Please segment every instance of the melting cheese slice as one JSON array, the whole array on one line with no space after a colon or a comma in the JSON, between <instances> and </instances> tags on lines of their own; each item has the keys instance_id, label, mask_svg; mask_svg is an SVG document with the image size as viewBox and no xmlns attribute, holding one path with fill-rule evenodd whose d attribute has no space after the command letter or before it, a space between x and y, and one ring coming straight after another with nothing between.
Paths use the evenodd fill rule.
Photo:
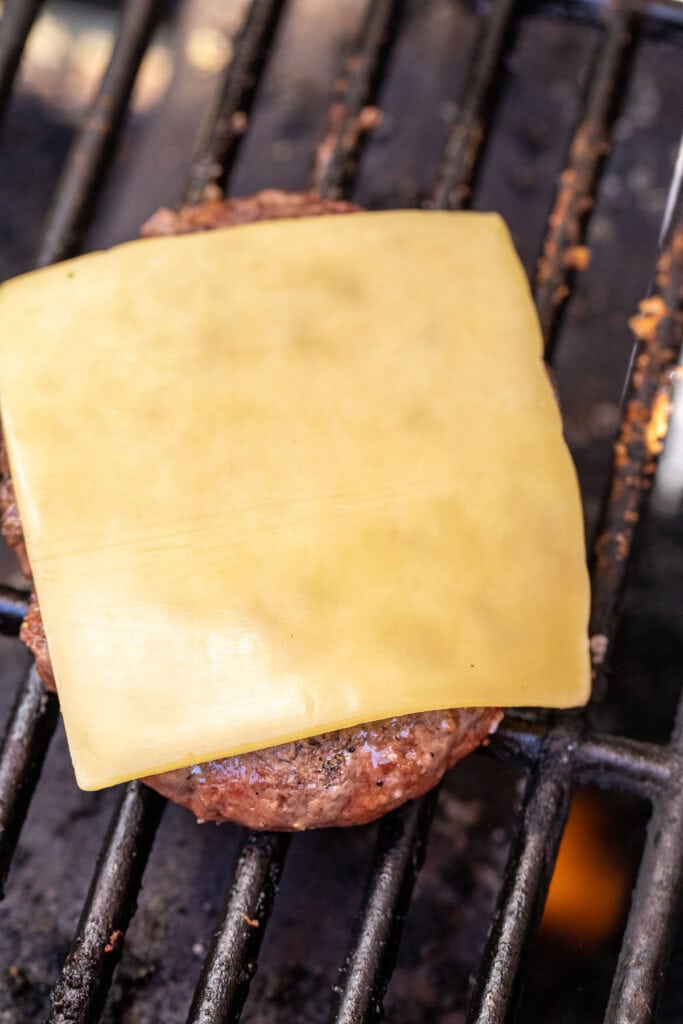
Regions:
<instances>
[{"instance_id":1,"label":"melting cheese slice","mask_svg":"<svg viewBox=\"0 0 683 1024\"><path fill-rule=\"evenodd\" d=\"M526 281L503 224L496 215L394 212L266 223L196 235L135 242L20 277L0 288L0 403L19 503L78 782L87 789L381 717L444 707L475 705L576 705L588 697L587 587L580 502L554 398L542 364L540 335Z\"/></svg>"}]
</instances>

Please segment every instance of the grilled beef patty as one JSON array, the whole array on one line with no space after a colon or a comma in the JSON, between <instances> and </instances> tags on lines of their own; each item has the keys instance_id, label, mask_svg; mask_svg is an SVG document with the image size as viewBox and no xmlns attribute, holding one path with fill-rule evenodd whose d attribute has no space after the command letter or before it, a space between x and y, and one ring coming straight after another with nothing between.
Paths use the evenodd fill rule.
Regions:
<instances>
[{"instance_id":1,"label":"grilled beef patty","mask_svg":"<svg viewBox=\"0 0 683 1024\"><path fill-rule=\"evenodd\" d=\"M316 827L364 824L435 786L447 769L481 743L496 728L503 714L499 709L466 708L407 715L345 729L298 741L147 777L141 781L188 808L202 821L233 821L252 828L291 831ZM141 229L144 236L177 234L247 223L259 220L348 213L359 209L346 201L327 201L314 194L294 194L269 189L251 197L206 203L176 211L159 209ZM16 553L23 571L30 576L19 515L0 437L0 506L3 536ZM20 636L35 655L37 671L48 689L56 688L38 602L34 593Z\"/></svg>"},{"instance_id":2,"label":"grilled beef patty","mask_svg":"<svg viewBox=\"0 0 683 1024\"><path fill-rule=\"evenodd\" d=\"M200 821L236 821L255 829L294 831L308 828L364 824L434 787L448 768L480 744L496 728L503 714L497 709L458 709L406 715L327 733L307 739L171 771L141 780L165 796L191 809Z\"/></svg>"}]
</instances>

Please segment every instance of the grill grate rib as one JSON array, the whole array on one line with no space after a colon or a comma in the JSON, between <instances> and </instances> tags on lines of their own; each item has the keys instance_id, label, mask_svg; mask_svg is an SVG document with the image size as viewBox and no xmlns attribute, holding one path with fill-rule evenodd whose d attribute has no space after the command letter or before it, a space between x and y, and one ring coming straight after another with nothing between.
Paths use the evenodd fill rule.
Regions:
<instances>
[{"instance_id":1,"label":"grill grate rib","mask_svg":"<svg viewBox=\"0 0 683 1024\"><path fill-rule=\"evenodd\" d=\"M17 636L24 618L28 610L29 595L13 587L2 585L0 589L0 633L9 636Z\"/></svg>"},{"instance_id":2,"label":"grill grate rib","mask_svg":"<svg viewBox=\"0 0 683 1024\"><path fill-rule=\"evenodd\" d=\"M683 766L683 709L667 747L584 731L584 715L556 714L543 723L507 718L492 745L492 752L527 768L529 775L519 829L469 1014L469 1024L507 1020L519 991L525 961L538 924L574 786L588 782L638 793L654 804L646 845L605 1021L644 1024L652 1019L680 903L683 837L683 797L678 784ZM617 448L615 475L596 545L591 630L595 673L602 684L636 526L655 471L680 343L679 305L683 288L683 221L673 232L657 266L657 290L635 324L639 339L630 395ZM570 148L544 243L535 298L547 342L552 341L575 267L640 21L651 32L660 8L672 19L677 8L667 3L655 7L636 4L617 6L608 14L604 40L596 54L583 115ZM113 974L164 802L139 783L127 785L105 841L76 937L53 994L53 1023L97 1020ZM388 816L382 824L357 926L335 993L331 1020L337 1024L378 1019L405 911L421 864L437 792ZM69 157L40 253L39 266L64 257L78 244L125 111L135 75L160 9L156 0L129 0L123 16L120 35L97 98ZM242 848L222 918L194 996L187 1024L239 1020L289 843L288 837L251 833ZM352 178L365 133L377 122L373 103L402 8L399 0L372 0L357 51L349 59L329 116L329 130L317 151L311 183L323 196L338 197ZM228 177L247 123L246 117L284 6L283 0L253 0L235 49L235 57L208 112L193 161L184 201L195 202ZM499 0L482 28L462 103L450 130L433 199L437 207L464 206L472 183L504 57L511 43L517 13L514 0ZM56 720L57 703L31 671L21 685L0 756L0 872L4 880ZM16 4L0 24L0 111L9 92L23 43L40 4L34 1ZM25 596L6 587L0 591L0 627L15 634ZM577 3L575 16L596 21L594 5Z\"/></svg>"},{"instance_id":3,"label":"grill grate rib","mask_svg":"<svg viewBox=\"0 0 683 1024\"><path fill-rule=\"evenodd\" d=\"M466 207L473 186L475 171L486 135L486 128L497 90L504 58L512 43L517 7L517 0L498 0L483 25L479 40L474 50L461 106L455 111L449 136L445 147L433 200L433 208L457 210Z\"/></svg>"},{"instance_id":4,"label":"grill grate rib","mask_svg":"<svg viewBox=\"0 0 683 1024\"><path fill-rule=\"evenodd\" d=\"M467 1019L467 1024L489 1024L505 1020L518 990L520 969L531 938L539 923L554 863L568 812L571 781L562 746L566 736L557 732L550 741L556 752L556 757L546 765L542 764L527 786L518 835L507 866L498 909L483 958L482 967Z\"/></svg>"},{"instance_id":5,"label":"grill grate rib","mask_svg":"<svg viewBox=\"0 0 683 1024\"><path fill-rule=\"evenodd\" d=\"M683 885L683 862L680 854L683 844L683 794L679 782L683 768L683 737L680 726L683 721L683 703L679 709L679 725L669 750L676 758L671 785L660 790L655 800L653 814L648 826L647 839L605 1019L605 1024L645 1024L652 1019L663 984L681 903L681 893Z\"/></svg>"},{"instance_id":6,"label":"grill grate rib","mask_svg":"<svg viewBox=\"0 0 683 1024\"><path fill-rule=\"evenodd\" d=\"M339 982L335 989L336 1005L330 1020L331 1024L351 1024L358 1021L372 1022L380 1018L382 1000L391 972L403 922L414 884L424 859L427 836L438 798L438 787L419 800L406 805L391 813L382 821L353 942L343 965Z\"/></svg>"},{"instance_id":7,"label":"grill grate rib","mask_svg":"<svg viewBox=\"0 0 683 1024\"><path fill-rule=\"evenodd\" d=\"M252 833L247 836L242 848L231 887L228 893L221 923L214 936L194 997L187 1024L221 1024L238 1020L247 995L250 981L256 969L256 960L277 888L290 838L287 834Z\"/></svg>"},{"instance_id":8,"label":"grill grate rib","mask_svg":"<svg viewBox=\"0 0 683 1024\"><path fill-rule=\"evenodd\" d=\"M136 781L126 786L104 842L96 871L72 947L52 994L53 1011L48 1024L88 1024L99 1016L116 965L121 954L123 936L134 910L142 876L165 802L158 794Z\"/></svg>"},{"instance_id":9,"label":"grill grate rib","mask_svg":"<svg viewBox=\"0 0 683 1024\"><path fill-rule=\"evenodd\" d=\"M73 255L82 238L86 222L123 120L136 75L154 26L161 12L161 0L130 0L124 8L115 45L96 98L84 118L74 146L67 159L57 190L37 259L37 266L42 267Z\"/></svg>"},{"instance_id":10,"label":"grill grate rib","mask_svg":"<svg viewBox=\"0 0 683 1024\"><path fill-rule=\"evenodd\" d=\"M569 294L571 270L581 268L586 225L593 203L602 163L611 146L611 130L623 92L622 85L628 70L642 5L616 5L609 14L604 38L595 55L584 113L572 141L566 166L562 174L537 270L535 299L546 347L550 348L559 320L559 315Z\"/></svg>"},{"instance_id":11,"label":"grill grate rib","mask_svg":"<svg viewBox=\"0 0 683 1024\"><path fill-rule=\"evenodd\" d=\"M328 116L328 131L317 149L310 187L324 197L331 199L340 198L353 173L365 134L377 124L377 109L370 105L378 87L395 31L400 10L400 0L372 0L355 52L347 58L345 68L336 85L336 95Z\"/></svg>"},{"instance_id":12,"label":"grill grate rib","mask_svg":"<svg viewBox=\"0 0 683 1024\"><path fill-rule=\"evenodd\" d=\"M0 119L3 114L11 93L12 86L26 40L44 0L19 0L11 4L6 4L0 22Z\"/></svg>"},{"instance_id":13,"label":"grill grate rib","mask_svg":"<svg viewBox=\"0 0 683 1024\"><path fill-rule=\"evenodd\" d=\"M641 515L643 500L651 487L668 422L673 385L673 372L680 358L681 342L681 325L678 312L683 294L683 213L679 213L678 221L673 223L668 243L660 255L655 273L656 289L653 295L639 304L639 312L630 323L636 337L633 370L620 433L616 443L612 483L595 546L590 633L592 640L594 666L602 678L607 651L604 643L610 641L614 633L617 610L636 527Z\"/></svg>"},{"instance_id":14,"label":"grill grate rib","mask_svg":"<svg viewBox=\"0 0 683 1024\"><path fill-rule=\"evenodd\" d=\"M254 0L243 28L235 43L234 56L213 102L207 109L205 121L200 133L183 202L187 204L198 203L205 199L212 186L223 186L237 155L240 142L247 130L249 110L257 88L265 55L272 42L283 5L283 0Z\"/></svg>"},{"instance_id":15,"label":"grill grate rib","mask_svg":"<svg viewBox=\"0 0 683 1024\"><path fill-rule=\"evenodd\" d=\"M0 896L6 878L28 807L42 768L43 761L58 719L58 702L55 695L47 692L33 667L27 674L18 690L15 705L8 723L0 755Z\"/></svg>"}]
</instances>

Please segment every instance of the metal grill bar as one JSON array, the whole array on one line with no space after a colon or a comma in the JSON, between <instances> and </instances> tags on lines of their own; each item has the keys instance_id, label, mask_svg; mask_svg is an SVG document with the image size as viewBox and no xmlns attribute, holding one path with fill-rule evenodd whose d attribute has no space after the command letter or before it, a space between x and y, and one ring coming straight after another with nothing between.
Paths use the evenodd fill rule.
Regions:
<instances>
[{"instance_id":1,"label":"metal grill bar","mask_svg":"<svg viewBox=\"0 0 683 1024\"><path fill-rule=\"evenodd\" d=\"M679 309L683 292L683 214L681 214L659 259L656 272L657 289L654 295L639 304L639 313L630 321L637 340L629 395L619 437L616 443L612 483L595 546L591 619L590 626L593 662L597 672L604 671L609 643L613 635L618 602L621 593L635 530L640 517L644 498L649 492L667 428L673 387L672 372L678 363L682 342Z\"/></svg>"},{"instance_id":2,"label":"metal grill bar","mask_svg":"<svg viewBox=\"0 0 683 1024\"><path fill-rule=\"evenodd\" d=\"M114 48L95 100L83 120L75 143L68 156L57 188L55 201L47 221L36 265L42 267L72 255L81 240L87 219L123 119L138 69L162 6L161 0L129 0L124 9Z\"/></svg>"},{"instance_id":3,"label":"metal grill bar","mask_svg":"<svg viewBox=\"0 0 683 1024\"><path fill-rule=\"evenodd\" d=\"M213 102L207 109L193 159L189 178L183 199L186 204L198 203L206 198L207 188L218 185L223 186L235 160L241 140L247 129L249 112L258 84L265 54L271 45L285 0L254 0L243 28L234 45L234 55L222 84Z\"/></svg>"},{"instance_id":4,"label":"metal grill bar","mask_svg":"<svg viewBox=\"0 0 683 1024\"><path fill-rule=\"evenodd\" d=\"M73 944L52 995L53 1011L47 1024L92 1024L101 1011L115 966L120 957L123 937L134 910L143 872L165 801L154 792L136 781L127 785L104 842L97 868Z\"/></svg>"},{"instance_id":5,"label":"metal grill bar","mask_svg":"<svg viewBox=\"0 0 683 1024\"><path fill-rule=\"evenodd\" d=\"M228 894L221 923L215 935L204 965L186 1024L225 1024L238 1020L247 995L250 982L256 968L256 960L265 930L262 926L269 916L290 838L285 834L249 833L241 850L233 882Z\"/></svg>"},{"instance_id":6,"label":"metal grill bar","mask_svg":"<svg viewBox=\"0 0 683 1024\"><path fill-rule=\"evenodd\" d=\"M317 149L310 187L325 198L340 198L354 170L364 135L378 123L378 110L370 105L379 83L396 26L401 0L372 0L357 50L345 61L345 71L338 80L335 91L335 99L329 113L327 133Z\"/></svg>"},{"instance_id":7,"label":"metal grill bar","mask_svg":"<svg viewBox=\"0 0 683 1024\"><path fill-rule=\"evenodd\" d=\"M55 695L48 692L32 667L27 673L18 690L14 708L9 721L0 753L0 896L34 789L41 771L44 757L58 719L58 703Z\"/></svg>"},{"instance_id":8,"label":"metal grill bar","mask_svg":"<svg viewBox=\"0 0 683 1024\"><path fill-rule=\"evenodd\" d=\"M8 636L17 636L28 608L29 595L10 586L0 585L0 634Z\"/></svg>"},{"instance_id":9,"label":"metal grill bar","mask_svg":"<svg viewBox=\"0 0 683 1024\"><path fill-rule=\"evenodd\" d=\"M623 91L621 86L629 67L635 33L639 23L641 4L626 1L610 9L604 40L596 52L590 78L584 116L576 130L570 146L566 167L561 174L547 233L538 262L535 298L546 349L550 349L559 321L559 316L569 293L571 272L585 266L588 253L583 244L589 211L592 207L602 165L611 144L611 129Z\"/></svg>"},{"instance_id":10,"label":"metal grill bar","mask_svg":"<svg viewBox=\"0 0 683 1024\"><path fill-rule=\"evenodd\" d=\"M678 762L674 785L662 791L655 803L625 934L605 1018L605 1024L647 1024L652 1020L664 980L681 903L683 884L683 790L679 784L683 768L683 745L678 738L675 748ZM679 720L683 719L679 709Z\"/></svg>"},{"instance_id":11,"label":"metal grill bar","mask_svg":"<svg viewBox=\"0 0 683 1024\"><path fill-rule=\"evenodd\" d=\"M0 119L3 114L10 97L12 85L26 40L42 4L43 0L6 0L0 21Z\"/></svg>"},{"instance_id":12,"label":"metal grill bar","mask_svg":"<svg viewBox=\"0 0 683 1024\"><path fill-rule=\"evenodd\" d=\"M471 193L476 167L482 151L488 118L497 90L503 58L512 44L516 0L498 0L482 27L467 75L462 104L455 111L449 136L445 146L432 204L435 209L461 209L466 205Z\"/></svg>"},{"instance_id":13,"label":"metal grill bar","mask_svg":"<svg viewBox=\"0 0 683 1024\"><path fill-rule=\"evenodd\" d=\"M438 797L438 787L424 797L400 808L382 820L374 856L353 941L342 968L339 983L335 988L335 1004L330 1020L332 1024L357 1024L361 1021L370 1023L380 1018L382 1000L393 966L405 914L409 904L414 884L424 859L427 838Z\"/></svg>"},{"instance_id":14,"label":"metal grill bar","mask_svg":"<svg viewBox=\"0 0 683 1024\"><path fill-rule=\"evenodd\" d=\"M565 754L571 753L573 776L579 784L591 782L606 788L619 788L651 800L661 787L666 787L674 776L679 762L666 748L621 737L584 733ZM492 751L498 757L533 769L544 758L547 733L530 723L517 721L508 714L499 727Z\"/></svg>"},{"instance_id":15,"label":"metal grill bar","mask_svg":"<svg viewBox=\"0 0 683 1024\"><path fill-rule=\"evenodd\" d=\"M534 0L530 6L525 7L525 13L531 13L558 21L595 27L599 27L603 19L606 5L600 0L572 0L571 4L567 4L560 0ZM678 33L683 26L683 13L680 8L680 0L647 0L639 35L656 40L665 39L680 43L683 39Z\"/></svg>"},{"instance_id":16,"label":"metal grill bar","mask_svg":"<svg viewBox=\"0 0 683 1024\"><path fill-rule=\"evenodd\" d=\"M507 865L503 887L467 1019L467 1024L498 1024L505 1019L518 993L519 977L529 943L537 928L568 812L571 786L569 768L564 755L566 735L557 733L548 740L554 756L532 776L527 786L518 834Z\"/></svg>"}]
</instances>

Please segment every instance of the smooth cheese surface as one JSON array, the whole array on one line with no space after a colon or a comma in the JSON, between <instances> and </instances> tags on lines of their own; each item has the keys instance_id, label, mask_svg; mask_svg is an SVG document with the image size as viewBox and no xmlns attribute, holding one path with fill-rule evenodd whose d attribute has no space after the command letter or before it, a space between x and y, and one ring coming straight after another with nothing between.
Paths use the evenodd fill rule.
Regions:
<instances>
[{"instance_id":1,"label":"smooth cheese surface","mask_svg":"<svg viewBox=\"0 0 683 1024\"><path fill-rule=\"evenodd\" d=\"M264 223L194 235L134 242L17 278L0 288L0 406L17 494L77 779L87 789L362 722L420 710L473 705L576 705L588 698L588 590L579 492L555 402L541 359L541 340L527 283L503 222L490 214L403 211Z\"/></svg>"}]
</instances>

